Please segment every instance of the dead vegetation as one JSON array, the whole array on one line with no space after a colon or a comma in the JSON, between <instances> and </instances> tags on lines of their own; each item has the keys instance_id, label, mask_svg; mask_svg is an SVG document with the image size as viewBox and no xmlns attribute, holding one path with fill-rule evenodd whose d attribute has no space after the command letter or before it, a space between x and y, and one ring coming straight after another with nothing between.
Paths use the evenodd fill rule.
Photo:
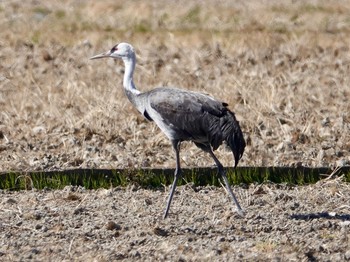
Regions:
<instances>
[{"instance_id":1,"label":"dead vegetation","mask_svg":"<svg viewBox=\"0 0 350 262\"><path fill-rule=\"evenodd\" d=\"M86 2L66 1L45 3L6 1L1 3L0 12L2 39L0 45L0 102L1 106L0 123L0 170L46 170L85 167L98 168L157 166L175 166L170 144L153 124L145 121L132 107L125 97L121 87L123 64L113 61L88 61L91 55L111 48L116 42L127 41L137 47L138 63L135 78L139 90L147 90L161 85L177 86L210 94L229 103L241 122L248 144L241 165L278 165L334 166L349 164L349 89L350 61L348 3L335 1L327 2L320 1L279 3L279 1L238 3L226 1L181 2L157 1L152 3L115 1ZM184 144L182 158L185 166L212 166L211 160L190 144ZM220 149L219 156L225 165L231 166L233 162L230 152Z\"/></svg>"}]
</instances>

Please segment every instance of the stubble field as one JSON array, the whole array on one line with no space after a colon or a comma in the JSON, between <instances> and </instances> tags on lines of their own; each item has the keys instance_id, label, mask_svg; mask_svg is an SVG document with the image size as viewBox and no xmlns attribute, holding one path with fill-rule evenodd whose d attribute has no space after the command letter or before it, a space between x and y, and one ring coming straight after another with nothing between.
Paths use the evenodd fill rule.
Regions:
<instances>
[{"instance_id":1,"label":"stubble field","mask_svg":"<svg viewBox=\"0 0 350 262\"><path fill-rule=\"evenodd\" d=\"M114 60L88 61L89 57L107 50L120 41L132 43L136 50L138 62L135 74L135 84L142 91L166 85L207 93L229 104L239 120L247 142L247 147L240 164L244 166L341 166L350 164L350 87L350 4L346 1L238 1L164 1L151 2L133 1L4 1L0 3L0 171L60 170L78 168L175 167L175 159L169 142L153 123L146 122L127 100L122 89L123 63ZM255 192L257 186L235 188L247 211L247 218L236 218L222 189L205 188L198 191L184 186L175 199L173 211L169 220L161 221L160 216L167 192L138 189L75 192L77 200L69 200L69 189L52 192L1 192L1 242L0 256L6 260L83 259L87 260L144 259L152 253L156 259L210 260L249 259L303 259L338 260L349 259L349 227L348 184L335 180L298 188L282 188L265 184L261 194ZM183 143L181 157L183 167L212 166L211 158L189 143ZM216 154L225 166L233 166L232 154L223 147ZM104 225L110 220L118 224L117 229L108 230Z\"/></svg>"}]
</instances>

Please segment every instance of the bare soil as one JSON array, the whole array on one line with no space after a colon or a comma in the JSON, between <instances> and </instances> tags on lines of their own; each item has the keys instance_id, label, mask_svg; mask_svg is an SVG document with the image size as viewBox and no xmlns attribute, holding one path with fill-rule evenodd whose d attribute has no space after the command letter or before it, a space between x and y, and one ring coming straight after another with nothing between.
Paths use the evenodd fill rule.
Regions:
<instances>
[{"instance_id":1,"label":"bare soil","mask_svg":"<svg viewBox=\"0 0 350 262\"><path fill-rule=\"evenodd\" d=\"M229 104L240 122L248 145L239 165L252 166L341 166L350 164L350 34L350 1L259 1L184 1L148 1L36 1L30 1L0 1L0 171L64 170L70 168L175 167L174 155L169 142L153 123L146 122L127 100L122 89L123 64L112 60L88 61L90 56L109 49L118 42L125 41L136 47L138 63L134 81L142 92L158 86L174 86L207 93ZM226 261L249 260L271 261L342 261L350 259L349 230L349 185L338 179L301 187L289 187L281 185L251 185L247 188L238 187L234 189L247 212L245 219L236 216L222 188L194 188L189 185L178 188L169 219L161 218L168 190L149 190L132 187L89 191L82 188L67 187L63 190L0 192L0 261L70 261L108 261L120 259L133 260ZM212 166L212 160L191 144L183 143L181 154L182 166ZM225 166L233 166L232 154L222 147L215 153Z\"/></svg>"},{"instance_id":2,"label":"bare soil","mask_svg":"<svg viewBox=\"0 0 350 262\"><path fill-rule=\"evenodd\" d=\"M190 185L178 187L168 219L162 220L168 190L148 190L133 187L95 190L91 191L83 188L71 187L53 191L0 192L1 200L0 221L0 257L2 261L111 261L116 260L165 261L329 261L343 261L350 260L350 209L348 202L350 187L339 179L320 182L311 186L293 187L282 185L252 185L248 188L234 187L246 212L246 216L242 218L235 214L233 206L223 188L209 187L196 188Z\"/></svg>"}]
</instances>

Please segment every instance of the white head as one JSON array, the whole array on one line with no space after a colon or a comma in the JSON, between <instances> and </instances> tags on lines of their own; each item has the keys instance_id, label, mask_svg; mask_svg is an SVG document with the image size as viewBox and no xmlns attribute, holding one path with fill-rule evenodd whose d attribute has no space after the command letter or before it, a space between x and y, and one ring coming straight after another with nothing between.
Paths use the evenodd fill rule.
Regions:
<instances>
[{"instance_id":1,"label":"white head","mask_svg":"<svg viewBox=\"0 0 350 262\"><path fill-rule=\"evenodd\" d=\"M111 49L106 52L94 56L89 59L96 59L109 57L111 58L115 58L130 59L135 57L135 54L134 49L130 44L126 43L120 43L116 45Z\"/></svg>"}]
</instances>

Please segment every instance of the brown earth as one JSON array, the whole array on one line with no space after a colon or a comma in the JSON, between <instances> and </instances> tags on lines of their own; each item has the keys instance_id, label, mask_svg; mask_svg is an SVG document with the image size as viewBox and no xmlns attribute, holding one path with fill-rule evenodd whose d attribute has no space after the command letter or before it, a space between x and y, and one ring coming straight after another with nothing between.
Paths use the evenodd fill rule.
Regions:
<instances>
[{"instance_id":1,"label":"brown earth","mask_svg":"<svg viewBox=\"0 0 350 262\"><path fill-rule=\"evenodd\" d=\"M110 261L118 260L165 261L343 261L350 260L350 208L348 204L350 192L350 186L338 179L319 182L315 185L296 187L281 185L252 185L248 188L234 187L246 212L245 219L234 214L233 206L223 188L209 187L196 188L190 185L179 187L168 218L163 221L162 214L167 194L162 190L148 190L133 187L95 190L73 187L52 191L0 192L1 200L0 221L0 260L5 261Z\"/></svg>"},{"instance_id":2,"label":"brown earth","mask_svg":"<svg viewBox=\"0 0 350 262\"><path fill-rule=\"evenodd\" d=\"M0 1L0 171L62 170L72 168L174 167L174 155L168 141L153 123L146 122L127 101L121 87L123 64L112 60L88 61L90 56L109 49L117 42L130 42L136 48L138 61L134 80L140 90L149 90L157 86L169 85L207 93L230 104L240 122L248 144L240 165L253 166L341 166L350 164L350 30L350 3L346 1L208 1L104 1ZM0 260L8 261L87 260L107 261L119 259L136 260L212 260L341 261L350 259L349 234L349 186L338 179L302 187L289 187L278 185L252 185L248 188L236 187L240 199L248 214L242 219L233 214L231 204L222 189L181 187L175 197L169 220L160 219L166 197L166 192L133 188L90 191L70 187L60 191L41 191L1 192L0 229ZM184 143L181 156L183 166L209 166L213 164L209 157L189 143ZM216 154L225 166L233 166L232 154L222 148Z\"/></svg>"}]
</instances>

